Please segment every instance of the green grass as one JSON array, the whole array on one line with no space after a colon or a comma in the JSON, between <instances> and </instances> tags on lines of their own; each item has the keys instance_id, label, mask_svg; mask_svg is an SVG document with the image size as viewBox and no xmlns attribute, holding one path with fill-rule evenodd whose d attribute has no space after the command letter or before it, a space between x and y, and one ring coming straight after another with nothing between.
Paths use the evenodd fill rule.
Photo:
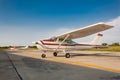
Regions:
<instances>
[{"instance_id":1,"label":"green grass","mask_svg":"<svg viewBox=\"0 0 120 80\"><path fill-rule=\"evenodd\" d=\"M0 47L0 50L4 50L9 48L8 47Z\"/></svg>"},{"instance_id":2,"label":"green grass","mask_svg":"<svg viewBox=\"0 0 120 80\"><path fill-rule=\"evenodd\" d=\"M107 48L93 48L89 50L91 51L109 51L116 52L120 52L120 46L110 46Z\"/></svg>"}]
</instances>

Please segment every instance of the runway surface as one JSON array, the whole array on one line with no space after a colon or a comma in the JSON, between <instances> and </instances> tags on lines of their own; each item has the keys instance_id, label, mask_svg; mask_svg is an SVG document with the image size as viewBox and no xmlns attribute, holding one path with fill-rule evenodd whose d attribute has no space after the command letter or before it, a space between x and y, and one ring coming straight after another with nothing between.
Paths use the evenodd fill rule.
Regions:
<instances>
[{"instance_id":1,"label":"runway surface","mask_svg":"<svg viewBox=\"0 0 120 80\"><path fill-rule=\"evenodd\" d=\"M119 64L120 58L119 53L117 54L116 52L114 55L111 53L106 53L98 52L102 54L94 54L96 53L91 54L91 52L87 52L86 56L83 51L82 54L76 54L72 55L72 57L68 59L64 58L63 54L62 54L57 57L53 57L52 54L48 54L46 59L44 59L40 58L40 56L41 52L37 51L23 51L25 50L19 51L19 50L17 51L0 51L0 61L1 61L0 66L1 66L0 70L0 74L1 76L1 73L3 78L0 77L0 80L7 80L6 77L10 77L11 79L8 80L120 80L120 74L119 70L120 70ZM6 56L6 60L1 60L1 54L2 56ZM4 68L4 73L9 74L9 76L8 76L4 74L3 73L2 69L3 70ZM6 70L6 67L9 67L9 64L11 67ZM109 62L112 64L106 64L109 63ZM110 61L108 62L106 63L106 61ZM115 63L116 64L118 65L115 66ZM1 65L5 64L4 65L4 66ZM114 64L113 62L114 60ZM112 65L113 63L114 65ZM111 70L112 69L114 70Z\"/></svg>"}]
</instances>

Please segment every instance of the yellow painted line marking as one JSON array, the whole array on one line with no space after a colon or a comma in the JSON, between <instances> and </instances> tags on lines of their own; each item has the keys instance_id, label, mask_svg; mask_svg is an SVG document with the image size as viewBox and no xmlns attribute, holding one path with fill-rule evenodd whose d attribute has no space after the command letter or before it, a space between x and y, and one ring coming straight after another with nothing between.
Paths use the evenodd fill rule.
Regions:
<instances>
[{"instance_id":1,"label":"yellow painted line marking","mask_svg":"<svg viewBox=\"0 0 120 80\"><path fill-rule=\"evenodd\" d=\"M120 69L116 69L102 66L91 64L86 63L82 62L77 62L65 59L62 59L53 57L49 57L49 60L52 60L58 62L59 62L63 63L61 62L65 63L79 66L84 66L92 68L97 68L98 69L110 71L120 73Z\"/></svg>"}]
</instances>

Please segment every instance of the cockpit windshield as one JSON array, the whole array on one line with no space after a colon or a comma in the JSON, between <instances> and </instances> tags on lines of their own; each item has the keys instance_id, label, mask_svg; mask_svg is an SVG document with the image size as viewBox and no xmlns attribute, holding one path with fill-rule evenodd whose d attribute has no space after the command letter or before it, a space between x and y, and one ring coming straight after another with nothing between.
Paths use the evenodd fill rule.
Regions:
<instances>
[{"instance_id":1,"label":"cockpit windshield","mask_svg":"<svg viewBox=\"0 0 120 80\"><path fill-rule=\"evenodd\" d=\"M70 44L74 44L77 43L71 40L66 40L63 42ZM60 42L64 41L62 40L64 39L59 39Z\"/></svg>"}]
</instances>

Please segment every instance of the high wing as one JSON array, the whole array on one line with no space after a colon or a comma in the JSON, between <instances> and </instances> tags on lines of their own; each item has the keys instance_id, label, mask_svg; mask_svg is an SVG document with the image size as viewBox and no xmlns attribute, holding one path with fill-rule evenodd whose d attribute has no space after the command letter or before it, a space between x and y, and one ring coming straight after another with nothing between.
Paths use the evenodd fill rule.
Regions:
<instances>
[{"instance_id":1,"label":"high wing","mask_svg":"<svg viewBox=\"0 0 120 80\"><path fill-rule=\"evenodd\" d=\"M67 40L76 39L77 38L81 38L86 36L91 35L95 33L109 29L113 27L113 26L106 24L102 22L95 24L82 28L69 32L61 35L59 35L53 38L65 39L67 35L68 36L70 37L67 37L66 41Z\"/></svg>"}]
</instances>

